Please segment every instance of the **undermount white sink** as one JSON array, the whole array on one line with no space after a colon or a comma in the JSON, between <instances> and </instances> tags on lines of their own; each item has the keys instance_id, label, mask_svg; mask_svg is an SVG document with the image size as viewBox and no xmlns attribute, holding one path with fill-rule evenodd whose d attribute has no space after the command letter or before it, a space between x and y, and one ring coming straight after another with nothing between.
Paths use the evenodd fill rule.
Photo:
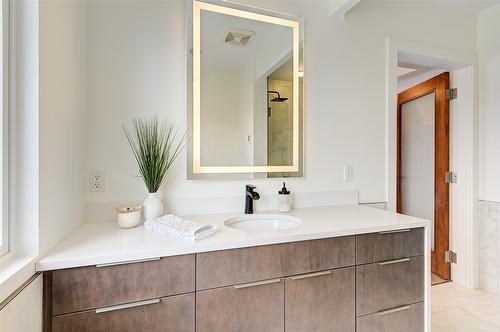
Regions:
<instances>
[{"instance_id":1,"label":"undermount white sink","mask_svg":"<svg viewBox=\"0 0 500 332\"><path fill-rule=\"evenodd\" d=\"M295 217L291 216L275 214L258 214L254 215L248 215L227 219L229 220L224 221L224 225L231 228L243 230L279 230L290 229L299 226L302 222L301 220Z\"/></svg>"}]
</instances>

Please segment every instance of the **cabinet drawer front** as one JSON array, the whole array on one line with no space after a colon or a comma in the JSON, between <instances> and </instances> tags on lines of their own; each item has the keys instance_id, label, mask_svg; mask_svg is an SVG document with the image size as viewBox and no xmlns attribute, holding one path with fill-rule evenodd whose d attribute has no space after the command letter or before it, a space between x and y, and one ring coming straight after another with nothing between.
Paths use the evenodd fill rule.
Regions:
<instances>
[{"instance_id":1,"label":"cabinet drawer front","mask_svg":"<svg viewBox=\"0 0 500 332\"><path fill-rule=\"evenodd\" d=\"M389 310L385 312L371 314L369 315L357 318L357 332L389 332L394 331L417 332L424 332L424 307L423 303L418 303Z\"/></svg>"},{"instance_id":2,"label":"cabinet drawer front","mask_svg":"<svg viewBox=\"0 0 500 332\"><path fill-rule=\"evenodd\" d=\"M335 238L288 243L203 253L197 254L197 289L206 289L286 276L355 265L355 237L341 237Z\"/></svg>"},{"instance_id":3,"label":"cabinet drawer front","mask_svg":"<svg viewBox=\"0 0 500 332\"><path fill-rule=\"evenodd\" d=\"M269 332L278 331L282 332L284 329L284 282L280 279L275 279L263 284L256 283L245 285L240 285L242 288L230 287L220 288L201 291L196 293L196 328L197 332L211 332L215 331L236 332L247 332L264 331Z\"/></svg>"},{"instance_id":4,"label":"cabinet drawer front","mask_svg":"<svg viewBox=\"0 0 500 332\"><path fill-rule=\"evenodd\" d=\"M287 278L285 282L285 321L286 331L292 332L313 331L327 331L350 332L355 331L355 271L354 267L351 267L342 269L311 274L295 277Z\"/></svg>"},{"instance_id":5,"label":"cabinet drawer front","mask_svg":"<svg viewBox=\"0 0 500 332\"><path fill-rule=\"evenodd\" d=\"M360 316L412 303L423 301L424 293L424 256L418 256L409 258L365 265L356 267L356 300L357 316Z\"/></svg>"},{"instance_id":6,"label":"cabinet drawer front","mask_svg":"<svg viewBox=\"0 0 500 332\"><path fill-rule=\"evenodd\" d=\"M384 232L359 235L356 238L356 264L363 264L394 259L415 256L423 255L424 237L424 228L415 228L412 229Z\"/></svg>"},{"instance_id":7,"label":"cabinet drawer front","mask_svg":"<svg viewBox=\"0 0 500 332\"><path fill-rule=\"evenodd\" d=\"M182 295L163 298L157 303L139 306L130 308L99 313L92 311L86 311L72 314L68 314L57 316L52 319L52 332L59 332L138 332L142 331L147 332L168 331L191 332L195 331L195 294Z\"/></svg>"},{"instance_id":8,"label":"cabinet drawer front","mask_svg":"<svg viewBox=\"0 0 500 332\"><path fill-rule=\"evenodd\" d=\"M176 294L194 292L194 255L184 255L164 258L158 260L100 267L93 266L52 271L52 314L56 315L106 306L154 298L158 298Z\"/></svg>"}]
</instances>

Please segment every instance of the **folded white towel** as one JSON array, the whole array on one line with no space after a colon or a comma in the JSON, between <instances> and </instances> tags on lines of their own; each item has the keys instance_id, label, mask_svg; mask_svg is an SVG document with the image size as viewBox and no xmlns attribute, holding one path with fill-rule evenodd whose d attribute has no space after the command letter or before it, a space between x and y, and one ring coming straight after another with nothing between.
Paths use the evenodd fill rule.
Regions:
<instances>
[{"instance_id":1,"label":"folded white towel","mask_svg":"<svg viewBox=\"0 0 500 332\"><path fill-rule=\"evenodd\" d=\"M174 214L170 214L155 219L149 220L144 223L144 227L148 230L167 235L180 239L187 240L192 240L192 241L208 237L217 233L217 226L213 224L203 225L192 221L184 220Z\"/></svg>"}]
</instances>

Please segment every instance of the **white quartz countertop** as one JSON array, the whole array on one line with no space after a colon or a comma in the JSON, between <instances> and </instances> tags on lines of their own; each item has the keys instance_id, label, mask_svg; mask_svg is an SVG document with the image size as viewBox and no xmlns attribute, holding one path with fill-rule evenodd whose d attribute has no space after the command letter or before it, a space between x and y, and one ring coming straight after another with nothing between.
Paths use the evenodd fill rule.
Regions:
<instances>
[{"instance_id":1,"label":"white quartz countertop","mask_svg":"<svg viewBox=\"0 0 500 332\"><path fill-rule=\"evenodd\" d=\"M87 223L83 224L48 252L45 256L38 260L36 267L38 271L50 270L92 265L122 262L168 256L271 244L343 236L393 230L429 226L429 221L363 206L332 206L328 207L303 208L294 210L288 214L301 219L303 223L295 228L283 230L253 231L238 230L227 227L222 223L226 220L239 214L219 214L190 216L184 218L205 224L216 223L220 233L212 237L192 242L174 239L168 236L145 230L143 226L130 229L119 229L115 222Z\"/></svg>"}]
</instances>

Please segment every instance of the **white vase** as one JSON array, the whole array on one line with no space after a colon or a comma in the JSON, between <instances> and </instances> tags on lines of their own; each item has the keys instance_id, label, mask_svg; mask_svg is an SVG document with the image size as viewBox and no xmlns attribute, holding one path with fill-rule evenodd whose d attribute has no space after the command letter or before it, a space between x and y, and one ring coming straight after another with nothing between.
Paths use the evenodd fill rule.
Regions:
<instances>
[{"instance_id":1,"label":"white vase","mask_svg":"<svg viewBox=\"0 0 500 332\"><path fill-rule=\"evenodd\" d=\"M145 221L160 217L163 213L163 203L161 199L159 199L157 193L149 193L147 197L144 201L143 203L144 219Z\"/></svg>"}]
</instances>

